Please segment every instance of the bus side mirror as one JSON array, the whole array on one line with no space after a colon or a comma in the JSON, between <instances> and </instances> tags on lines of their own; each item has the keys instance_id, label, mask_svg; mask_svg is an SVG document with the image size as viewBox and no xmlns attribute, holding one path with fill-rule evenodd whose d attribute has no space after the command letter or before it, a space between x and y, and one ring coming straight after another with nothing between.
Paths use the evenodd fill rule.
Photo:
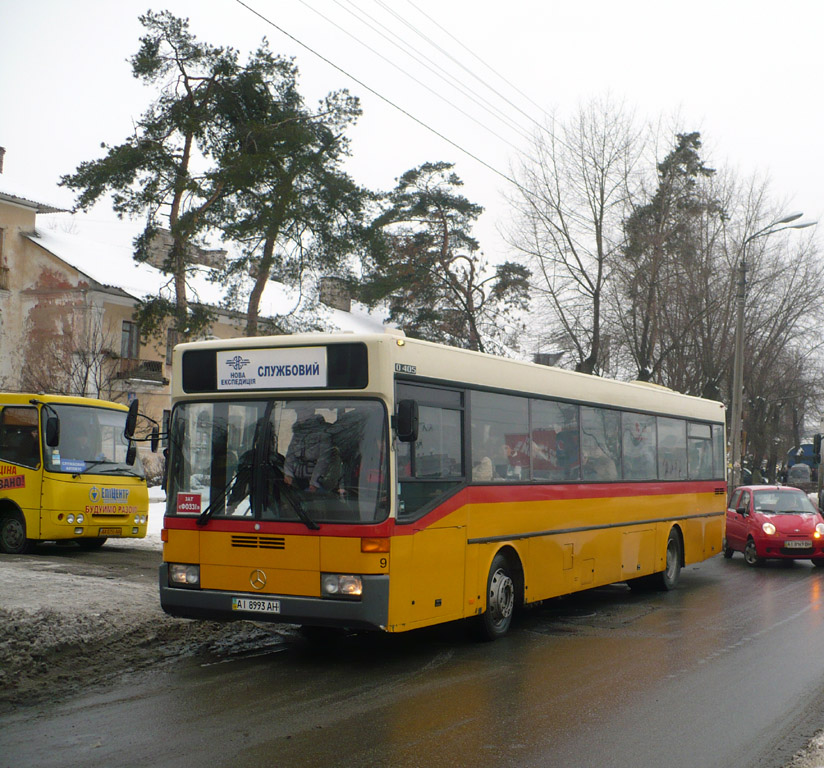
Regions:
<instances>
[{"instance_id":1,"label":"bus side mirror","mask_svg":"<svg viewBox=\"0 0 824 768\"><path fill-rule=\"evenodd\" d=\"M130 440L127 450L126 455L125 461L127 465L132 466L135 464L137 452L137 448L135 443Z\"/></svg>"},{"instance_id":2,"label":"bus side mirror","mask_svg":"<svg viewBox=\"0 0 824 768\"><path fill-rule=\"evenodd\" d=\"M158 448L159 440L159 431L157 426L154 426L151 431L150 445L152 453L156 453Z\"/></svg>"},{"instance_id":3,"label":"bus side mirror","mask_svg":"<svg viewBox=\"0 0 824 768\"><path fill-rule=\"evenodd\" d=\"M45 429L46 443L48 447L55 447L59 444L60 438L60 423L59 418L55 415L51 414L46 417Z\"/></svg>"},{"instance_id":4,"label":"bus side mirror","mask_svg":"<svg viewBox=\"0 0 824 768\"><path fill-rule=\"evenodd\" d=\"M398 401L397 412L395 418L395 427L397 438L402 442L413 442L417 440L418 436L418 428L419 418L417 401L409 399Z\"/></svg>"},{"instance_id":5,"label":"bus side mirror","mask_svg":"<svg viewBox=\"0 0 824 768\"><path fill-rule=\"evenodd\" d=\"M137 399L133 399L129 406L124 432L124 436L128 439L133 436L136 428L139 404Z\"/></svg>"}]
</instances>

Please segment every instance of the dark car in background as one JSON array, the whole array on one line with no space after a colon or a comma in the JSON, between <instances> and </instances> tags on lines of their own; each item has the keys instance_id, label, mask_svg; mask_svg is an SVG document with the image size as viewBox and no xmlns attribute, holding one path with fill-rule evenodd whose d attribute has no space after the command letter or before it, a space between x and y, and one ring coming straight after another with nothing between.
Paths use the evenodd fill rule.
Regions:
<instances>
[{"instance_id":1,"label":"dark car in background","mask_svg":"<svg viewBox=\"0 0 824 768\"><path fill-rule=\"evenodd\" d=\"M768 559L794 560L799 559L809 559L818 567L824 566L824 520L819 510L803 490L789 486L752 485L736 488L732 495L726 514L726 528L723 546L725 558L730 559L736 551L742 552L746 563L751 566L759 565Z\"/></svg>"},{"instance_id":2,"label":"dark car in background","mask_svg":"<svg viewBox=\"0 0 824 768\"><path fill-rule=\"evenodd\" d=\"M817 484L815 481L813 472L810 466L804 463L797 463L787 469L786 485L795 487L800 489L806 493L817 493Z\"/></svg>"}]
</instances>

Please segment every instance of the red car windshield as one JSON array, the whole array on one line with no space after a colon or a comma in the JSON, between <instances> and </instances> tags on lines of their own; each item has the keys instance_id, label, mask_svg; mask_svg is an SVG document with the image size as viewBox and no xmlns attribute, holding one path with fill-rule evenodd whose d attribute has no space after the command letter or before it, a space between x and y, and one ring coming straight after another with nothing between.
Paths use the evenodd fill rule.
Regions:
<instances>
[{"instance_id":1,"label":"red car windshield","mask_svg":"<svg viewBox=\"0 0 824 768\"><path fill-rule=\"evenodd\" d=\"M769 514L784 514L817 513L816 508L805 494L798 490L755 490L754 495L754 509L758 512Z\"/></svg>"}]
</instances>

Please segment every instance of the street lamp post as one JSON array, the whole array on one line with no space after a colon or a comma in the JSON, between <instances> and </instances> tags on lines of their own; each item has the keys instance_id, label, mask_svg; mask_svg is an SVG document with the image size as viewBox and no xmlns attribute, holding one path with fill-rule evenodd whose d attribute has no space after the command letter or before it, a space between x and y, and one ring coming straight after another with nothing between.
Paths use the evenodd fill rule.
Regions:
<instances>
[{"instance_id":1,"label":"street lamp post","mask_svg":"<svg viewBox=\"0 0 824 768\"><path fill-rule=\"evenodd\" d=\"M816 223L811 221L795 223L803 214L799 212L787 215L773 222L746 238L741 245L738 285L736 293L736 315L733 380L731 411L731 441L732 489L739 485L741 479L742 447L741 440L742 418L743 374L744 323L746 288L746 247L753 240L760 237L765 237L785 229L799 229L811 226Z\"/></svg>"}]
</instances>

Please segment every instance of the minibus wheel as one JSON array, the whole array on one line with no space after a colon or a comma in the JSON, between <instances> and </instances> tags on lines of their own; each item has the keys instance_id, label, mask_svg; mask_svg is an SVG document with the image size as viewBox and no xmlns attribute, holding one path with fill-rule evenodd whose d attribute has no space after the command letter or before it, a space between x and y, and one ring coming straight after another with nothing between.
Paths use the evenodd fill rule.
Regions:
<instances>
[{"instance_id":1,"label":"minibus wheel","mask_svg":"<svg viewBox=\"0 0 824 768\"><path fill-rule=\"evenodd\" d=\"M25 554L30 551L34 543L34 541L26 537L26 531L25 520L21 512L4 512L0 518L0 551L6 554Z\"/></svg>"}]
</instances>

